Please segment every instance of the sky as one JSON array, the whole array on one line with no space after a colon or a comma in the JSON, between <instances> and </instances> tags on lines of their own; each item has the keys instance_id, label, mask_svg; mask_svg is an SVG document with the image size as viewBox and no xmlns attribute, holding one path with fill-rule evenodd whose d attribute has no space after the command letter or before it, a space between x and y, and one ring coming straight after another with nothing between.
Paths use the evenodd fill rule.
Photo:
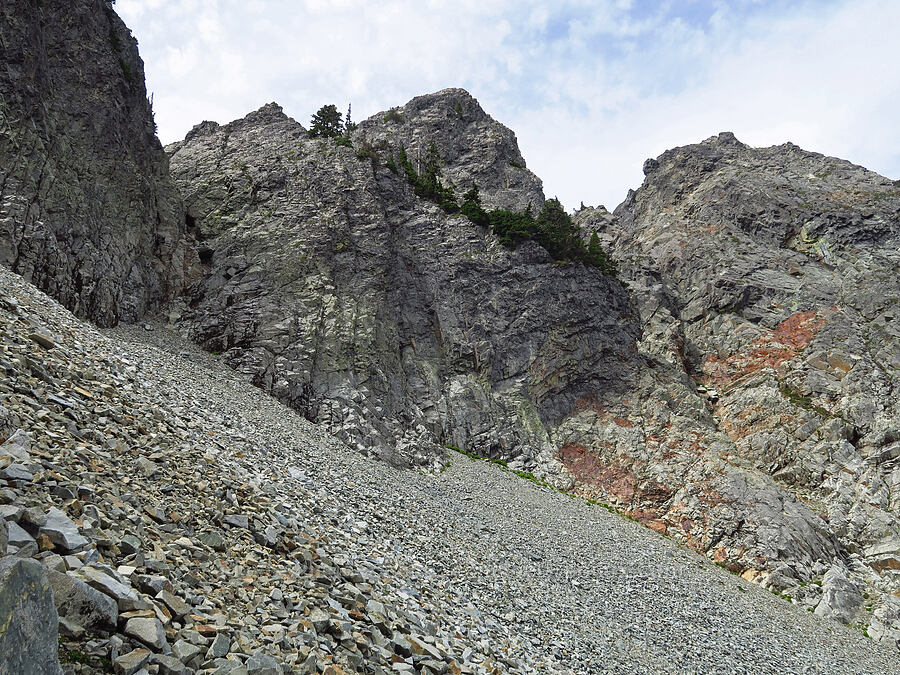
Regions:
<instances>
[{"instance_id":1,"label":"sky","mask_svg":"<svg viewBox=\"0 0 900 675\"><path fill-rule=\"evenodd\" d=\"M199 121L230 122L274 100L303 125L326 102L345 110L351 102L355 122L418 96L452 86L466 88L490 115L515 131L527 166L543 180L546 196L558 196L567 207L604 204L611 210L641 184L643 161L673 147L694 143L726 130L752 146L770 146L790 141L806 149L847 159L895 179L900 177L900 3L890 0L457 0L118 0L115 8L138 40L162 142L178 141Z\"/></svg>"}]
</instances>

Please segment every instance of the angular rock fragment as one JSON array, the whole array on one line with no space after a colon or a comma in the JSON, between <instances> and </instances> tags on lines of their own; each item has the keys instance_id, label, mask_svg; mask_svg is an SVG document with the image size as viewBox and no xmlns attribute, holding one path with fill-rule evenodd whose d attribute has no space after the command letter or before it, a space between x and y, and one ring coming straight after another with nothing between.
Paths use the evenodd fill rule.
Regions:
<instances>
[{"instance_id":1,"label":"angular rock fragment","mask_svg":"<svg viewBox=\"0 0 900 675\"><path fill-rule=\"evenodd\" d=\"M0 446L0 456L7 455L22 461L28 461L30 457L31 440L27 433L19 429Z\"/></svg>"},{"instance_id":2,"label":"angular rock fragment","mask_svg":"<svg viewBox=\"0 0 900 675\"><path fill-rule=\"evenodd\" d=\"M203 652L199 647L184 640L177 640L172 646L172 654L178 658L182 663L189 664Z\"/></svg>"},{"instance_id":3,"label":"angular rock fragment","mask_svg":"<svg viewBox=\"0 0 900 675\"><path fill-rule=\"evenodd\" d=\"M282 671L277 661L262 650L258 650L251 655L246 664L248 675L281 675Z\"/></svg>"},{"instance_id":4,"label":"angular rock fragment","mask_svg":"<svg viewBox=\"0 0 900 675\"><path fill-rule=\"evenodd\" d=\"M144 649L136 649L128 653L120 656L114 660L113 664L114 670L117 675L133 675L141 670L149 663L151 655L151 651Z\"/></svg>"},{"instance_id":5,"label":"angular rock fragment","mask_svg":"<svg viewBox=\"0 0 900 675\"><path fill-rule=\"evenodd\" d=\"M156 651L162 651L167 650L166 634L163 626L159 619L138 617L134 618L128 620L124 628L125 634L138 640L152 648Z\"/></svg>"},{"instance_id":6,"label":"angular rock fragment","mask_svg":"<svg viewBox=\"0 0 900 675\"><path fill-rule=\"evenodd\" d=\"M165 655L157 654L152 656L152 662L158 665L160 675L187 675L192 671L180 660L174 656L170 655Z\"/></svg>"},{"instance_id":7,"label":"angular rock fragment","mask_svg":"<svg viewBox=\"0 0 900 675\"><path fill-rule=\"evenodd\" d=\"M106 573L94 567L85 565L77 570L77 574L83 578L90 586L114 599L120 611L130 611L142 609L146 609L147 605L130 586L123 583Z\"/></svg>"},{"instance_id":8,"label":"angular rock fragment","mask_svg":"<svg viewBox=\"0 0 900 675\"><path fill-rule=\"evenodd\" d=\"M218 633L207 651L206 658L210 660L224 657L229 653L231 644L229 637L224 633Z\"/></svg>"},{"instance_id":9,"label":"angular rock fragment","mask_svg":"<svg viewBox=\"0 0 900 675\"><path fill-rule=\"evenodd\" d=\"M177 596L166 590L162 590L154 597L164 603L176 618L180 619L191 613L192 609L190 605Z\"/></svg>"},{"instance_id":10,"label":"angular rock fragment","mask_svg":"<svg viewBox=\"0 0 900 675\"><path fill-rule=\"evenodd\" d=\"M197 539L206 546L220 552L226 550L226 543L221 534L215 531L211 531L207 532L203 532L197 535Z\"/></svg>"},{"instance_id":11,"label":"angular rock fragment","mask_svg":"<svg viewBox=\"0 0 900 675\"><path fill-rule=\"evenodd\" d=\"M73 575L57 572L50 570L48 575L53 592L56 609L59 615L87 629L115 631L118 621L118 606L114 599L90 586Z\"/></svg>"},{"instance_id":12,"label":"angular rock fragment","mask_svg":"<svg viewBox=\"0 0 900 675\"><path fill-rule=\"evenodd\" d=\"M78 526L61 511L54 507L47 512L47 520L40 530L41 533L47 535L54 544L65 552L76 551L86 546L91 542L78 531Z\"/></svg>"},{"instance_id":13,"label":"angular rock fragment","mask_svg":"<svg viewBox=\"0 0 900 675\"><path fill-rule=\"evenodd\" d=\"M7 521L8 535L7 534L8 540L7 542L9 546L22 547L31 544L35 544L35 539L26 531L14 521Z\"/></svg>"},{"instance_id":14,"label":"angular rock fragment","mask_svg":"<svg viewBox=\"0 0 900 675\"><path fill-rule=\"evenodd\" d=\"M223 522L238 528L245 529L249 528L249 521L248 516L241 514L229 514L224 517Z\"/></svg>"}]
</instances>

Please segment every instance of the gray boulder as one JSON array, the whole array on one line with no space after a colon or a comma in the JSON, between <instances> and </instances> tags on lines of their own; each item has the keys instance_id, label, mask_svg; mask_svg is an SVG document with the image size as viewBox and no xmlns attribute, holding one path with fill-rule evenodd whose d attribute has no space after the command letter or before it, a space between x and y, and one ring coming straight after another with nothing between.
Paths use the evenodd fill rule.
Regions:
<instances>
[{"instance_id":1,"label":"gray boulder","mask_svg":"<svg viewBox=\"0 0 900 675\"><path fill-rule=\"evenodd\" d=\"M90 543L87 538L80 534L78 526L59 509L54 507L48 511L46 521L40 528L41 533L47 535L56 546L67 552L78 550Z\"/></svg>"},{"instance_id":2,"label":"gray boulder","mask_svg":"<svg viewBox=\"0 0 900 675\"><path fill-rule=\"evenodd\" d=\"M9 456L24 462L30 459L31 440L27 433L19 429L14 432L0 447L0 456L5 455Z\"/></svg>"},{"instance_id":3,"label":"gray boulder","mask_svg":"<svg viewBox=\"0 0 900 675\"><path fill-rule=\"evenodd\" d=\"M166 639L164 628L159 620L155 618L150 618L139 617L129 619L124 628L124 633L129 636L135 638L157 651L169 651Z\"/></svg>"},{"instance_id":4,"label":"gray boulder","mask_svg":"<svg viewBox=\"0 0 900 675\"><path fill-rule=\"evenodd\" d=\"M115 600L91 587L76 577L51 570L48 574L54 597L55 605L59 615L86 629L111 631L116 629L118 620L118 608Z\"/></svg>"},{"instance_id":5,"label":"gray boulder","mask_svg":"<svg viewBox=\"0 0 900 675\"><path fill-rule=\"evenodd\" d=\"M113 574L90 565L85 565L77 570L77 574L91 587L115 600L120 611L129 611L146 608L147 603L141 599L135 590L123 580L116 578Z\"/></svg>"},{"instance_id":6,"label":"gray boulder","mask_svg":"<svg viewBox=\"0 0 900 675\"><path fill-rule=\"evenodd\" d=\"M56 675L62 673L58 659L58 617L54 604L52 591L44 567L35 561L17 558L2 558L0 562L0 623L4 628L0 633L0 672L42 675Z\"/></svg>"},{"instance_id":7,"label":"gray boulder","mask_svg":"<svg viewBox=\"0 0 900 675\"><path fill-rule=\"evenodd\" d=\"M36 543L35 539L15 521L7 521L7 542L9 546L21 547Z\"/></svg>"}]
</instances>

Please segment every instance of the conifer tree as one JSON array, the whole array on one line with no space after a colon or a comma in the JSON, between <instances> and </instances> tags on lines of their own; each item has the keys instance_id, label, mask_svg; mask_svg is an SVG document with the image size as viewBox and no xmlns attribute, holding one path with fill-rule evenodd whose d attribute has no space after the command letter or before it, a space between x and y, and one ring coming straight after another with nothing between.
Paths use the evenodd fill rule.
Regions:
<instances>
[{"instance_id":1,"label":"conifer tree","mask_svg":"<svg viewBox=\"0 0 900 675\"><path fill-rule=\"evenodd\" d=\"M351 132L357 128L357 125L351 121L351 114L352 104L348 104L348 109L344 123L344 134L347 135Z\"/></svg>"},{"instance_id":2,"label":"conifer tree","mask_svg":"<svg viewBox=\"0 0 900 675\"><path fill-rule=\"evenodd\" d=\"M333 138L341 135L343 129L342 118L335 105L329 104L320 108L311 119L311 126L309 132L310 137L326 137Z\"/></svg>"}]
</instances>

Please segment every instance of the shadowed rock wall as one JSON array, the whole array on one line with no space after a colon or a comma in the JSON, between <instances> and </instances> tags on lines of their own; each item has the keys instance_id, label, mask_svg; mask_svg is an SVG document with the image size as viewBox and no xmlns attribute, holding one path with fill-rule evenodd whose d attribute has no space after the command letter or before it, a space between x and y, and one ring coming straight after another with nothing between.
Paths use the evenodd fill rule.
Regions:
<instances>
[{"instance_id":1,"label":"shadowed rock wall","mask_svg":"<svg viewBox=\"0 0 900 675\"><path fill-rule=\"evenodd\" d=\"M185 243L185 220L180 198L169 176L167 159L157 139L136 42L109 4L100 0L9 0L0 9L0 261L80 315L106 326L121 320L132 321L157 306L161 300L180 291L193 252Z\"/></svg>"}]
</instances>

